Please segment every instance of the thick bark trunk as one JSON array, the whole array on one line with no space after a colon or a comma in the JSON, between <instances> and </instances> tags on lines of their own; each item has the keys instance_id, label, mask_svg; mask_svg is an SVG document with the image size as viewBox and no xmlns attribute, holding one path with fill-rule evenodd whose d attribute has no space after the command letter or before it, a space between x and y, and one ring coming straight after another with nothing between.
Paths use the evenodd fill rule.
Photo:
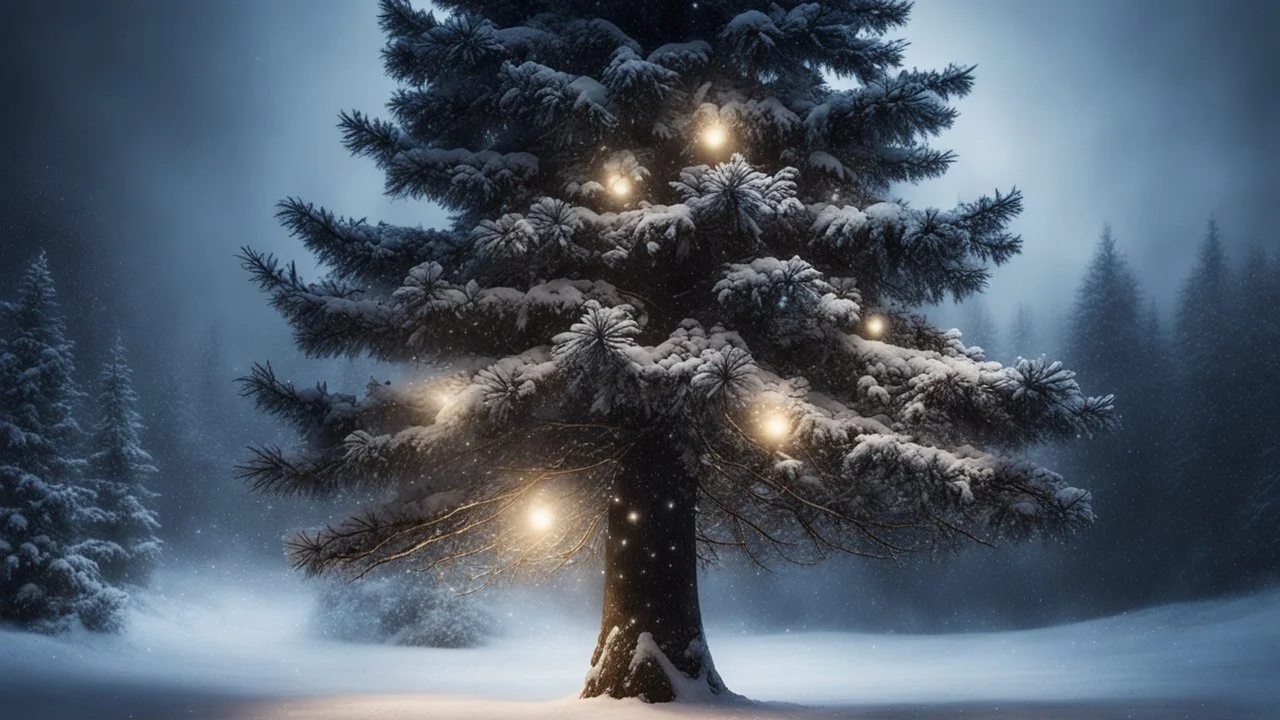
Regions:
<instances>
[{"instance_id":1,"label":"thick bark trunk","mask_svg":"<svg viewBox=\"0 0 1280 720\"><path fill-rule=\"evenodd\" d=\"M638 697L647 702L665 702L692 695L722 694L725 690L712 662L703 631L697 588L695 517L696 484L687 474L668 434L656 431L642 438L623 460L617 476L608 515L603 612L600 633L582 696Z\"/></svg>"}]
</instances>

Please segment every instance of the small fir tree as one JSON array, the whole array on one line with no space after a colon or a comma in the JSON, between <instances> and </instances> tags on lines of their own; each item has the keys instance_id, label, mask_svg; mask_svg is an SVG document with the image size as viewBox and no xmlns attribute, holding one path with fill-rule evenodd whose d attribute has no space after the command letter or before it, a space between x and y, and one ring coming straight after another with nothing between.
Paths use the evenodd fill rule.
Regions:
<instances>
[{"instance_id":1,"label":"small fir tree","mask_svg":"<svg viewBox=\"0 0 1280 720\"><path fill-rule=\"evenodd\" d=\"M40 632L59 632L79 624L95 631L112 631L121 628L124 594L104 583L97 564L87 555L94 543L84 541L86 528L101 516L94 493L76 484L83 464L71 452L82 434L72 412L80 393L74 383L73 345L66 337L47 260L42 252L22 273L17 302L4 306L3 333L0 345L0 619Z\"/></svg>"},{"instance_id":2,"label":"small fir tree","mask_svg":"<svg viewBox=\"0 0 1280 720\"><path fill-rule=\"evenodd\" d=\"M1006 450L1099 429L1110 422L1110 399L1083 397L1072 374L1048 359L992 364L906 311L919 303L971 296L1021 245L1005 228L1022 206L1018 192L997 193L946 211L912 208L887 198L890 184L941 175L953 156L926 143L957 117L949 103L972 88L971 67L901 71L903 43L884 34L906 22L910 5L896 0L782 3L747 0L569 1L446 0L443 20L398 0L382 0L386 69L400 84L387 121L352 112L341 119L347 147L384 168L390 195L435 200L455 214L452 230L424 230L345 219L297 199L282 203L280 218L331 270L315 284L268 256L246 249L244 263L295 329L298 346L316 356L364 353L410 366L410 383L371 387L364 398L295 387L260 366L245 383L260 405L297 425L306 441L296 452L262 446L243 469L261 491L368 498L363 509L344 523L298 537L289 547L296 564L314 572L406 562L430 569L466 563L481 583L603 556L604 606L600 632L584 694L662 700L725 689L707 651L697 592L697 563L736 550L753 559L807 561L835 552L887 557L978 540L1074 530L1092 519L1087 493ZM853 80L849 91L828 86L828 73Z\"/></svg>"},{"instance_id":3,"label":"small fir tree","mask_svg":"<svg viewBox=\"0 0 1280 720\"><path fill-rule=\"evenodd\" d=\"M92 454L88 458L90 486L97 494L101 515L92 528L94 538L98 541L96 559L106 580L114 585L147 585L158 560L162 544L156 533L160 526L152 505L156 495L145 484L156 472L151 455L141 446L142 420L136 408L137 400L122 338L118 335L99 376L97 401L98 419L91 441Z\"/></svg>"}]
</instances>

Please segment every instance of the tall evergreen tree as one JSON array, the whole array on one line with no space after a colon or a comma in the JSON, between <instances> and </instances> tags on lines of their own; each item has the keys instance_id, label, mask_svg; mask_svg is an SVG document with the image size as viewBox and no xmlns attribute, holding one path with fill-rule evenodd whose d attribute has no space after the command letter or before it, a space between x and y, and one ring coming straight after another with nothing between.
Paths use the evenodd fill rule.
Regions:
<instances>
[{"instance_id":1,"label":"tall evergreen tree","mask_svg":"<svg viewBox=\"0 0 1280 720\"><path fill-rule=\"evenodd\" d=\"M91 527L98 551L95 557L106 580L114 585L146 585L159 558L161 543L156 534L159 526L153 506L156 495L145 484L156 472L151 455L141 445L142 420L137 410L137 397L132 386L132 372L128 364L122 338L118 336L99 375L97 404L98 418L91 442L92 454L88 457L90 486L97 494L101 515Z\"/></svg>"},{"instance_id":2,"label":"tall evergreen tree","mask_svg":"<svg viewBox=\"0 0 1280 720\"><path fill-rule=\"evenodd\" d=\"M1158 357L1147 354L1147 331L1141 292L1136 278L1108 226L1102 232L1094 254L1082 278L1068 324L1065 355L1080 371L1101 379L1117 396L1116 406L1123 422L1118 432L1086 441L1067 463L1074 472L1089 479L1099 506L1105 507L1084 547L1096 579L1084 590L1106 595L1096 599L1100 609L1115 610L1152 599L1167 568L1154 558L1159 525L1134 520L1149 514L1165 476L1157 471L1160 459L1156 439L1161 429L1149 422L1157 393L1147 386ZM1133 552L1135 546L1151 552Z\"/></svg>"},{"instance_id":3,"label":"tall evergreen tree","mask_svg":"<svg viewBox=\"0 0 1280 720\"><path fill-rule=\"evenodd\" d=\"M1109 226L1103 229L1093 257L1085 271L1068 324L1066 356L1092 377L1100 377L1110 388L1127 390L1138 370L1134 364L1139 360L1142 305L1137 279L1120 251Z\"/></svg>"},{"instance_id":4,"label":"tall evergreen tree","mask_svg":"<svg viewBox=\"0 0 1280 720\"><path fill-rule=\"evenodd\" d=\"M92 630L109 631L121 627L124 594L104 584L97 564L85 554L84 527L99 515L94 493L76 484L83 463L74 459L73 449L82 434L72 412L80 394L74 382L73 344L66 337L53 281L43 252L22 272L17 302L4 306L3 333L0 349L0 595L0 619L43 632L57 632L79 624Z\"/></svg>"},{"instance_id":5,"label":"tall evergreen tree","mask_svg":"<svg viewBox=\"0 0 1280 720\"><path fill-rule=\"evenodd\" d=\"M891 183L942 175L953 155L925 144L957 117L948 103L972 88L971 67L901 71L903 43L884 36L907 21L909 3L893 0L806 3L730 0L633 2L444 0L452 15L443 21L400 0L382 0L386 69L400 84L387 122L353 111L341 119L347 147L382 166L391 196L433 199L455 213L452 230L422 230L348 220L294 198L281 204L280 218L331 270L314 284L268 256L246 249L243 262L294 327L299 347L317 356L366 353L387 361L436 364L447 371L356 397L290 385L263 365L245 383L261 406L298 425L306 441L296 452L263 445L243 469L263 491L317 495L360 489L371 501L350 520L297 538L289 547L298 565L315 572L404 561L428 568L467 562L485 582L604 555L602 625L584 695L639 696L651 701L723 689L705 642L697 591L696 563L736 550L756 560L810 560L836 551L886 557L968 541L1070 531L1090 522L1089 494L1005 450L1102 428L1110 422L1110 398L1084 398L1070 372L1047 360L982 364L953 338L904 313L918 303L971 296L1021 245L1005 228L1022 206L1018 192L996 193L943 213L884 200ZM823 73L854 79L856 88L836 91Z\"/></svg>"},{"instance_id":6,"label":"tall evergreen tree","mask_svg":"<svg viewBox=\"0 0 1280 720\"><path fill-rule=\"evenodd\" d=\"M1180 290L1174 328L1174 343L1179 399L1178 427L1179 463L1177 468L1179 525L1186 528L1186 540L1191 552L1183 568L1187 584L1197 592L1222 592L1236 587L1239 577L1233 558L1239 536L1238 511L1245 502L1248 485L1239 438L1237 409L1232 405L1243 371L1224 357L1233 342L1234 323L1230 313L1235 306L1231 275L1217 222L1211 219L1191 272Z\"/></svg>"}]
</instances>

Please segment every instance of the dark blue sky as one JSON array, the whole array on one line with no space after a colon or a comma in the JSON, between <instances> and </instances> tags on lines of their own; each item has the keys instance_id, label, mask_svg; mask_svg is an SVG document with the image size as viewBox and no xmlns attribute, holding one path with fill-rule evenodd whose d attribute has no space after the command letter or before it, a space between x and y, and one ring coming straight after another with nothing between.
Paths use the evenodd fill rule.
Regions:
<instances>
[{"instance_id":1,"label":"dark blue sky","mask_svg":"<svg viewBox=\"0 0 1280 720\"><path fill-rule=\"evenodd\" d=\"M439 224L443 216L425 203L390 202L380 197L381 178L367 161L348 158L340 147L335 115L343 108L379 109L392 87L381 75L375 3L338 0L98 0L92 3L30 0L0 7L7 102L0 153L0 253L6 269L45 245L52 254L69 302L93 308L72 318L89 342L121 324L136 344L160 353L177 339L191 339L214 319L224 322L231 350L251 361L289 352L282 325L245 279L233 256L239 246L250 244L310 263L271 219L275 201L296 194L346 214L413 224ZM940 141L961 157L949 176L900 192L918 204L949 205L995 188L1022 187L1028 206L1017 227L1025 235L1025 254L997 273L987 300L1002 320L1017 301L1028 301L1046 319L1066 314L1079 273L1104 222L1110 222L1156 300L1170 303L1211 212L1216 213L1231 244L1280 248L1269 214L1280 189L1279 141L1280 4L1261 0L1019 2L1015 0L920 0L904 36L913 42L908 64L977 63L979 80L955 128Z\"/></svg>"}]
</instances>

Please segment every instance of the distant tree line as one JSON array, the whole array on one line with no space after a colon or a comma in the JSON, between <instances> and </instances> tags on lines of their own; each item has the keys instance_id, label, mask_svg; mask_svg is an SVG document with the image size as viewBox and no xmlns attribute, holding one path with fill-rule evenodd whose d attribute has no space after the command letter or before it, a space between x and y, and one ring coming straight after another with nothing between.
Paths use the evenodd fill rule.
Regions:
<instances>
[{"instance_id":1,"label":"distant tree line","mask_svg":"<svg viewBox=\"0 0 1280 720\"><path fill-rule=\"evenodd\" d=\"M1109 230L1104 231L1080 284L1061 352L1098 387L1116 393L1123 428L1073 448L1066 469L1094 492L1097 521L1075 555L1098 575L1096 581L1121 590L1116 600L1126 606L1172 596L1197 597L1251 589L1276 578L1280 548L1280 394L1280 259L1255 246L1232 267L1218 227L1211 219L1194 264L1179 293L1171 327L1165 326Z\"/></svg>"},{"instance_id":2,"label":"distant tree line","mask_svg":"<svg viewBox=\"0 0 1280 720\"><path fill-rule=\"evenodd\" d=\"M1080 280L1066 321L1037 323L1026 305L1019 305L1007 333L996 333L996 323L980 302L968 304L962 317L965 340L983 346L988 358L1008 362L1047 353L1060 357L1088 381L1088 391L1113 393L1121 427L1064 448L1039 449L1071 482L1091 490L1096 518L1092 527L1063 547L1048 549L1017 570L1022 587L1041 585L1059 603L1079 603L1068 615L1108 613L1174 599L1192 599L1248 590L1275 581L1280 571L1280 330L1280 258L1254 246L1232 263L1217 223L1211 220L1174 304L1172 319L1162 318L1155 299L1147 293L1110 228L1104 228ZM976 572L975 588L991 580Z\"/></svg>"},{"instance_id":3,"label":"distant tree line","mask_svg":"<svg viewBox=\"0 0 1280 720\"><path fill-rule=\"evenodd\" d=\"M97 379L95 400L87 414L76 378L73 343L68 337L47 260L42 253L22 272L15 301L0 303L0 621L42 632L59 632L79 626L94 631L116 631L122 627L128 589L147 585L161 551L153 492L147 487L157 470L141 442L142 423L122 340L117 339Z\"/></svg>"}]
</instances>

